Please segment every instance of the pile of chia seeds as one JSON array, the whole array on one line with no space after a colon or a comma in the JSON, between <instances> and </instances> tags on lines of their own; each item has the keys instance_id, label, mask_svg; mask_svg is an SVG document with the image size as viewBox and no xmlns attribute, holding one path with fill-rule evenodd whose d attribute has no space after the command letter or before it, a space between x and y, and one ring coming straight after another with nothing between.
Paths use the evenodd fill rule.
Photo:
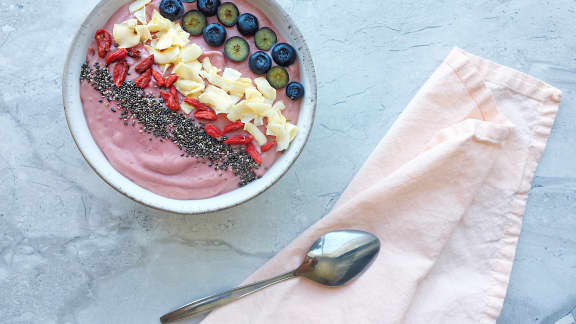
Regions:
<instances>
[{"instance_id":1,"label":"pile of chia seeds","mask_svg":"<svg viewBox=\"0 0 576 324\"><path fill-rule=\"evenodd\" d=\"M126 126L130 125L140 127L140 132L148 134L151 141L153 136L158 137L161 141L166 140L174 142L183 152L182 157L196 158L217 170L226 170L231 169L234 175L240 178L239 186L243 186L258 178L254 171L258 166L245 150L238 149L223 143L225 138L220 140L213 138L206 133L203 126L199 124L192 118L188 118L180 113L170 111L164 104L162 99L146 93L135 85L133 81L126 81L119 89L114 85L112 76L106 68L97 63L92 67L87 63L82 65L80 80L89 82L108 102L116 102L120 112L120 118ZM110 110L115 111L114 106Z\"/></svg>"}]
</instances>

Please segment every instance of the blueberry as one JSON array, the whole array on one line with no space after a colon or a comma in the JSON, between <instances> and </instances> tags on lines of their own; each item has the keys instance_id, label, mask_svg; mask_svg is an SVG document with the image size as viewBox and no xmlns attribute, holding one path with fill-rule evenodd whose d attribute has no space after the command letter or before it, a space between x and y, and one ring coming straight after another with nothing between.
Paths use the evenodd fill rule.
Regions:
<instances>
[{"instance_id":1,"label":"blueberry","mask_svg":"<svg viewBox=\"0 0 576 324\"><path fill-rule=\"evenodd\" d=\"M160 14L164 17L172 21L179 19L183 15L185 11L184 6L181 0L162 0L159 7Z\"/></svg>"},{"instance_id":2,"label":"blueberry","mask_svg":"<svg viewBox=\"0 0 576 324\"><path fill-rule=\"evenodd\" d=\"M287 86L290 80L290 77L288 72L285 67L279 66L275 66L268 71L266 76L267 80L273 88L277 89L281 89Z\"/></svg>"},{"instance_id":3,"label":"blueberry","mask_svg":"<svg viewBox=\"0 0 576 324\"><path fill-rule=\"evenodd\" d=\"M214 47L217 47L222 45L226 39L227 33L224 27L217 23L212 23L205 27L203 31L203 36L207 44Z\"/></svg>"},{"instance_id":4,"label":"blueberry","mask_svg":"<svg viewBox=\"0 0 576 324\"><path fill-rule=\"evenodd\" d=\"M277 64L285 67L289 66L294 63L297 57L296 50L290 45L286 43L279 43L272 48L272 57Z\"/></svg>"},{"instance_id":5,"label":"blueberry","mask_svg":"<svg viewBox=\"0 0 576 324\"><path fill-rule=\"evenodd\" d=\"M198 10L208 17L211 17L216 15L219 7L221 3L220 0L198 0L197 2L197 6Z\"/></svg>"},{"instance_id":6,"label":"blueberry","mask_svg":"<svg viewBox=\"0 0 576 324\"><path fill-rule=\"evenodd\" d=\"M302 84L298 82L292 82L287 85L286 90L286 95L292 100L297 100L303 97L305 92L304 88Z\"/></svg>"},{"instance_id":7,"label":"blueberry","mask_svg":"<svg viewBox=\"0 0 576 324\"><path fill-rule=\"evenodd\" d=\"M190 10L183 16L182 21L182 28L192 36L197 36L202 35L203 31L207 24L207 19L202 13L197 10Z\"/></svg>"},{"instance_id":8,"label":"blueberry","mask_svg":"<svg viewBox=\"0 0 576 324\"><path fill-rule=\"evenodd\" d=\"M226 26L229 27L236 25L239 14L239 10L236 5L231 2L225 2L218 8L217 17L220 22L221 23Z\"/></svg>"},{"instance_id":9,"label":"blueberry","mask_svg":"<svg viewBox=\"0 0 576 324\"><path fill-rule=\"evenodd\" d=\"M239 32L244 36L251 36L255 34L258 30L259 29L259 25L258 18L252 14L248 13L244 13L238 17L237 26Z\"/></svg>"},{"instance_id":10,"label":"blueberry","mask_svg":"<svg viewBox=\"0 0 576 324\"><path fill-rule=\"evenodd\" d=\"M270 69L272 64L272 60L268 54L262 51L258 51L251 55L249 61L249 66L252 72L256 74L261 75L266 74Z\"/></svg>"},{"instance_id":11,"label":"blueberry","mask_svg":"<svg viewBox=\"0 0 576 324\"><path fill-rule=\"evenodd\" d=\"M261 29L255 34L255 44L260 50L267 51L271 49L277 41L277 37L275 32L271 29L267 27L265 27Z\"/></svg>"},{"instance_id":12,"label":"blueberry","mask_svg":"<svg viewBox=\"0 0 576 324\"><path fill-rule=\"evenodd\" d=\"M250 52L250 46L247 41L243 37L235 36L228 39L225 44L224 49L225 56L229 59L234 62L242 62L249 56Z\"/></svg>"}]
</instances>

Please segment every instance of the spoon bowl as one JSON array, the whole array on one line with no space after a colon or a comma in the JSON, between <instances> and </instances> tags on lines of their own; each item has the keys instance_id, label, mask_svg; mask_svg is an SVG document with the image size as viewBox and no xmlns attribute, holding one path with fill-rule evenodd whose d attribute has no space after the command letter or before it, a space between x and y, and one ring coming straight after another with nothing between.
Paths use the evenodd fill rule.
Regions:
<instances>
[{"instance_id":1,"label":"spoon bowl","mask_svg":"<svg viewBox=\"0 0 576 324\"><path fill-rule=\"evenodd\" d=\"M380 243L378 238L372 234L361 231L344 230L346 231L336 231L328 233L319 238L312 246L306 255L305 259L301 266L296 270L296 274L321 284L328 286L340 286L345 284L352 280L363 272L372 262L379 251L380 247Z\"/></svg>"},{"instance_id":2,"label":"spoon bowl","mask_svg":"<svg viewBox=\"0 0 576 324\"><path fill-rule=\"evenodd\" d=\"M301 265L295 270L276 277L237 288L215 295L203 298L186 305L161 317L161 323L167 323L212 310L272 285L290 279L300 276L324 285L332 287L344 285L359 276L372 264L380 249L380 241L376 236L370 233L356 230L341 230L327 233L315 241L307 253Z\"/></svg>"}]
</instances>

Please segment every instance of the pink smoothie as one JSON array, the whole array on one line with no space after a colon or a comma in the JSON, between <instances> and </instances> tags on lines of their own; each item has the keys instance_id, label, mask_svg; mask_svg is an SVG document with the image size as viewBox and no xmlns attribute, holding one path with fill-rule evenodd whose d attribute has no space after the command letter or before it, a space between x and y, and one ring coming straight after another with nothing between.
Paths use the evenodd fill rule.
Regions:
<instances>
[{"instance_id":1,"label":"pink smoothie","mask_svg":"<svg viewBox=\"0 0 576 324\"><path fill-rule=\"evenodd\" d=\"M155 193L165 197L183 200L203 199L219 195L238 188L239 178L233 175L231 171L217 171L201 160L180 156L184 153L172 142L162 141L158 138L150 139L149 135L141 133L137 124L125 126L120 117L120 112L113 113L110 107L117 107L114 102L109 103L102 98L99 92L86 82L81 81L80 94L86 119L93 138L113 167L137 184ZM255 78L260 77L250 71L247 60L241 63L235 63L226 59L222 52L223 48L213 48L207 45L202 36L193 36L189 39L200 46L211 59L212 63L219 68L230 67L242 72L243 77ZM246 0L233 1L242 13L249 12L257 16L261 27L269 27L277 32L279 42L285 42L283 36L278 33L265 15ZM278 99L285 103L287 109L283 112L289 122L297 123L300 107L300 101L295 102L286 97L284 90L278 90ZM102 28L112 33L113 25L132 18L127 4L119 9ZM263 164L255 171L257 175L263 175L282 154L274 149L262 154ZM292 81L300 81L299 66L297 62L288 68ZM104 66L104 61L88 49L87 62L91 65L97 62ZM135 59L127 58L130 65L128 80L132 80L140 75L133 70ZM151 17L153 10L158 8L160 0L154 0L147 7L148 21ZM152 82L145 92L158 96L160 91ZM214 124L222 129L229 122L223 115ZM235 27L226 27L228 37L240 35ZM253 52L257 51L253 37L247 39ZM186 10L196 9L196 3L185 3ZM217 17L209 17L208 23L217 22ZM144 57L149 56L144 48L140 48ZM246 134L241 131L229 135ZM90 48L96 49L95 41ZM113 65L109 68L111 73Z\"/></svg>"}]
</instances>

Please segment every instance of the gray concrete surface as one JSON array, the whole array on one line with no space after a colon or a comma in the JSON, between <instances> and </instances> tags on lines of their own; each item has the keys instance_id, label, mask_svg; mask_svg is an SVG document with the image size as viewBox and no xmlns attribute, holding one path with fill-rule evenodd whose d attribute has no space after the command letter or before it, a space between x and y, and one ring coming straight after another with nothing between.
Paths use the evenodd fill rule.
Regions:
<instances>
[{"instance_id":1,"label":"gray concrete surface","mask_svg":"<svg viewBox=\"0 0 576 324\"><path fill-rule=\"evenodd\" d=\"M112 190L88 167L77 150L66 127L61 100L60 80L66 51L74 32L98 0L0 0L0 323L75 323L90 324L113 323L157 323L157 316L182 302L236 285L331 208L343 189L422 83L455 45L538 77L564 90L564 100L546 153L537 174L528 207L509 292L499 324L553 323L576 307L576 99L576 2L572 0L486 0L482 1L430 0L347 1L329 0L281 0L309 41L319 75L319 111L317 123L304 154L284 179L260 197L240 207L218 213L191 217L170 215L138 205Z\"/></svg>"}]
</instances>

